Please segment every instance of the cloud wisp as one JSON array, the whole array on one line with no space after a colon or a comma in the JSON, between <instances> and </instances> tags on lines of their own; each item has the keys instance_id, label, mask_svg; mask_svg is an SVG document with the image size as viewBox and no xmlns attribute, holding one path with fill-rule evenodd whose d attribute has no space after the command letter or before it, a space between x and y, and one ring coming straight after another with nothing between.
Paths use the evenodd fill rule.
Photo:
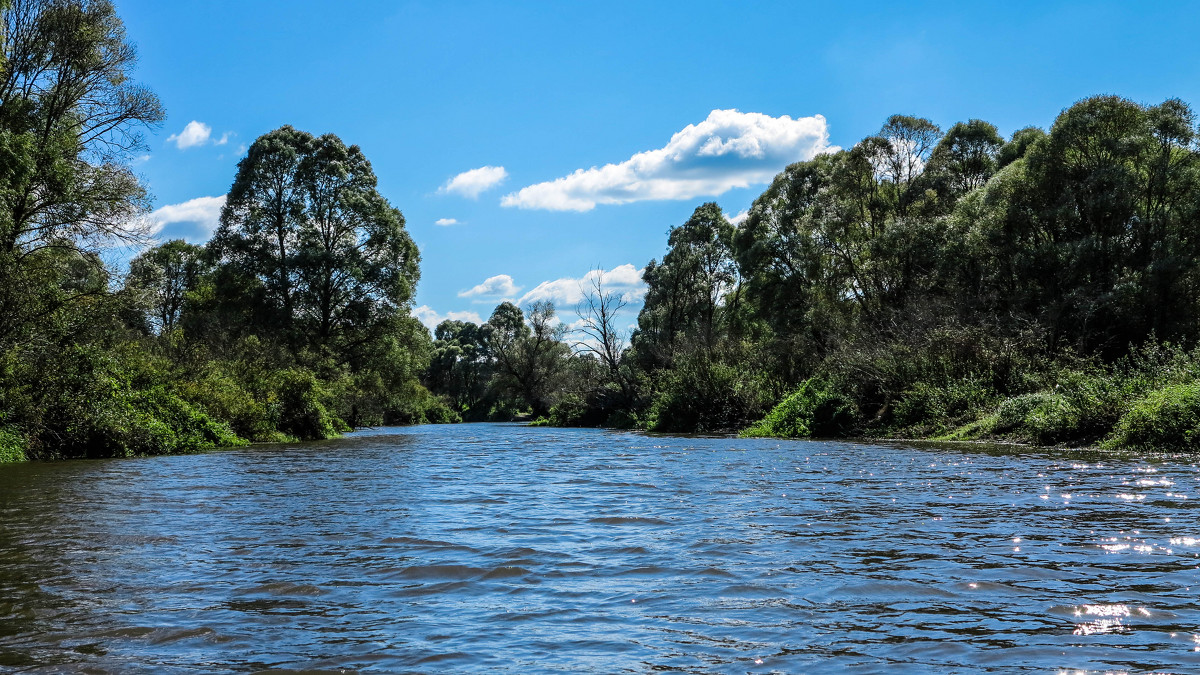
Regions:
<instances>
[{"instance_id":1,"label":"cloud wisp","mask_svg":"<svg viewBox=\"0 0 1200 675\"><path fill-rule=\"evenodd\" d=\"M180 150L201 146L207 143L211 139L212 128L208 125L198 121L194 120L187 124L181 132L171 135L167 138L167 142L174 143Z\"/></svg>"},{"instance_id":2,"label":"cloud wisp","mask_svg":"<svg viewBox=\"0 0 1200 675\"><path fill-rule=\"evenodd\" d=\"M445 314L441 314L426 304L412 309L412 314L424 325L432 331L439 324L445 320L450 320L463 321L479 324L484 323L484 319L476 312L472 311L452 311Z\"/></svg>"},{"instance_id":3,"label":"cloud wisp","mask_svg":"<svg viewBox=\"0 0 1200 675\"><path fill-rule=\"evenodd\" d=\"M566 277L540 283L521 297L516 304L523 306L536 301L551 301L559 308L572 307L583 301L586 293L592 290L594 281L601 279L605 290L620 293L622 300L628 303L640 303L645 296L646 286L642 279L644 268L640 269L631 264L624 264L609 270L592 270L580 278Z\"/></svg>"},{"instance_id":4,"label":"cloud wisp","mask_svg":"<svg viewBox=\"0 0 1200 675\"><path fill-rule=\"evenodd\" d=\"M503 298L515 297L522 287L515 284L513 278L505 273L488 278L480 284L458 293L458 297Z\"/></svg>"},{"instance_id":5,"label":"cloud wisp","mask_svg":"<svg viewBox=\"0 0 1200 675\"><path fill-rule=\"evenodd\" d=\"M435 225L442 226L450 226L460 224L458 220L454 218L440 218L435 221Z\"/></svg>"},{"instance_id":6,"label":"cloud wisp","mask_svg":"<svg viewBox=\"0 0 1200 675\"><path fill-rule=\"evenodd\" d=\"M146 224L150 235L156 236L169 225L180 223L195 224L203 232L205 241L216 230L219 224L221 210L227 200L225 195L194 198L182 203L163 206L155 210L147 216Z\"/></svg>"},{"instance_id":7,"label":"cloud wisp","mask_svg":"<svg viewBox=\"0 0 1200 675\"><path fill-rule=\"evenodd\" d=\"M664 147L638 153L619 163L578 170L556 180L534 184L504 196L500 203L507 207L564 211L589 211L599 204L620 204L649 200L676 200L719 195L731 189L766 183L788 164L838 149L828 143L828 125L822 115L792 119L788 116L774 117L760 113L746 113L732 109L712 111L703 122L689 125L674 135Z\"/></svg>"},{"instance_id":8,"label":"cloud wisp","mask_svg":"<svg viewBox=\"0 0 1200 675\"><path fill-rule=\"evenodd\" d=\"M503 166L485 166L463 172L453 177L437 190L439 194L454 194L472 199L477 199L479 195L503 182L509 175Z\"/></svg>"}]
</instances>

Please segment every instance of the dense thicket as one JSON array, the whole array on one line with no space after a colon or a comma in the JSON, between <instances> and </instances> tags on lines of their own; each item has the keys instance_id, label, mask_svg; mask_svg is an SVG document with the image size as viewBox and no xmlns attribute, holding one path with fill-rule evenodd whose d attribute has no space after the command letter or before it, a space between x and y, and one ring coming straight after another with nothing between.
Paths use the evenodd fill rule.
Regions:
<instances>
[{"instance_id":1,"label":"dense thicket","mask_svg":"<svg viewBox=\"0 0 1200 675\"><path fill-rule=\"evenodd\" d=\"M854 147L791 165L778 175L735 228L715 204L703 204L685 223L670 230L667 255L645 267L647 292L629 348L597 350L595 335L620 336L595 310L615 305L594 288L580 313L593 345L561 357L557 391L517 397L516 404L540 412L550 403L549 424L635 424L658 430L707 431L749 429L747 433L777 435L1005 436L1043 443L1100 441L1146 447L1191 447L1197 438L1200 313L1200 235L1200 180L1195 115L1181 100L1146 106L1111 95L1079 101L1061 114L1048 132L1030 127L1003 138L993 124L971 119L944 131L928 119L897 115Z\"/></svg>"},{"instance_id":2,"label":"dense thicket","mask_svg":"<svg viewBox=\"0 0 1200 675\"><path fill-rule=\"evenodd\" d=\"M316 137L285 126L258 139L240 164L215 238L204 248L175 240L136 255L123 279L101 259L115 245L142 247L147 195L128 163L142 144L141 131L163 120L162 106L152 92L129 79L137 57L111 4L104 0L13 0L1 3L0 108L0 459L121 455L188 451L260 440L327 437L356 424L454 419L454 415L417 382L428 360L429 336L409 313L420 260L399 212L378 194L372 168L360 150L331 135Z\"/></svg>"}]
</instances>

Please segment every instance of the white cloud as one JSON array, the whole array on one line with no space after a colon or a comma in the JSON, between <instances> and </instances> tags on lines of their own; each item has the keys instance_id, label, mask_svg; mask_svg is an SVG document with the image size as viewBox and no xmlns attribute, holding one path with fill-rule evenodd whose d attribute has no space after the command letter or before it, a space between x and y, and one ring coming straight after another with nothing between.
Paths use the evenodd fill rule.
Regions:
<instances>
[{"instance_id":1,"label":"white cloud","mask_svg":"<svg viewBox=\"0 0 1200 675\"><path fill-rule=\"evenodd\" d=\"M793 119L788 116L773 117L760 113L746 113L732 110L713 110L703 122L688 126L674 135L664 148L637 153L621 163L578 170L562 178L525 187L502 198L502 206L533 209L588 211L598 204L620 204L645 200L690 199L700 196L717 196L731 189L769 182L785 166L838 148L829 145L827 123L822 115Z\"/></svg>"},{"instance_id":2,"label":"white cloud","mask_svg":"<svg viewBox=\"0 0 1200 675\"><path fill-rule=\"evenodd\" d=\"M631 264L624 264L607 271L601 270L592 270L580 278L563 278L542 282L522 296L517 304L522 306L540 300L552 301L557 307L574 306L584 300L586 292L590 291L594 280L601 278L605 290L619 292L624 301L630 303L640 303L644 297L647 288L642 279L643 269L636 268Z\"/></svg>"},{"instance_id":3,"label":"white cloud","mask_svg":"<svg viewBox=\"0 0 1200 675\"><path fill-rule=\"evenodd\" d=\"M182 203L163 206L155 210L148 216L146 225L151 235L157 235L168 225L178 223L189 223L197 225L205 232L205 241L218 226L221 210L227 200L225 195L195 198Z\"/></svg>"},{"instance_id":4,"label":"white cloud","mask_svg":"<svg viewBox=\"0 0 1200 675\"><path fill-rule=\"evenodd\" d=\"M437 220L436 219L435 224L439 226L449 226L459 224L459 220L452 218L441 218Z\"/></svg>"},{"instance_id":5,"label":"white cloud","mask_svg":"<svg viewBox=\"0 0 1200 675\"><path fill-rule=\"evenodd\" d=\"M477 312L469 311L451 311L444 315L437 312L427 305L423 305L413 309L412 314L423 324L431 330L435 329L438 324L445 320L451 320L464 321L479 324L485 323Z\"/></svg>"},{"instance_id":6,"label":"white cloud","mask_svg":"<svg viewBox=\"0 0 1200 675\"><path fill-rule=\"evenodd\" d=\"M744 210L739 212L734 215L727 218L730 223L736 227L740 225L746 220L749 214L749 210Z\"/></svg>"},{"instance_id":7,"label":"white cloud","mask_svg":"<svg viewBox=\"0 0 1200 675\"><path fill-rule=\"evenodd\" d=\"M502 274L488 278L482 283L458 293L458 297L513 297L521 290L520 286L515 285L511 275Z\"/></svg>"},{"instance_id":8,"label":"white cloud","mask_svg":"<svg viewBox=\"0 0 1200 675\"><path fill-rule=\"evenodd\" d=\"M187 124L183 130L177 134L173 134L167 138L167 142L174 142L179 149L184 149L204 145L209 141L212 130L210 126L201 122L193 120Z\"/></svg>"},{"instance_id":9,"label":"white cloud","mask_svg":"<svg viewBox=\"0 0 1200 675\"><path fill-rule=\"evenodd\" d=\"M224 132L220 138L213 143L216 145L226 145L229 141L231 137L235 135L234 132Z\"/></svg>"},{"instance_id":10,"label":"white cloud","mask_svg":"<svg viewBox=\"0 0 1200 675\"><path fill-rule=\"evenodd\" d=\"M507 178L508 174L503 166L485 166L479 168L466 171L455 176L445 183L438 191L442 194L456 194L473 199L477 198L483 192L499 184Z\"/></svg>"}]
</instances>

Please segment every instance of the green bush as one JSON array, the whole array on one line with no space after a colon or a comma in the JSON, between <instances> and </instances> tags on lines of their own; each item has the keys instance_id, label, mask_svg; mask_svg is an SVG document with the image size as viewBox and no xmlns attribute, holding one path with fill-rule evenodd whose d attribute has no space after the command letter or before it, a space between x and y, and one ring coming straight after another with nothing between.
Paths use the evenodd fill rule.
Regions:
<instances>
[{"instance_id":1,"label":"green bush","mask_svg":"<svg viewBox=\"0 0 1200 675\"><path fill-rule=\"evenodd\" d=\"M797 391L788 396L771 410L760 422L742 431L740 435L744 437L801 437L818 436L825 437L841 435L853 427L857 419L857 412L852 402L842 394L832 391L827 383L813 379L804 382Z\"/></svg>"},{"instance_id":2,"label":"green bush","mask_svg":"<svg viewBox=\"0 0 1200 675\"><path fill-rule=\"evenodd\" d=\"M323 383L310 371L298 367L277 372L273 378L274 400L268 408L277 421L276 426L279 431L303 440L332 438L338 435L338 428L345 425L328 412L329 395Z\"/></svg>"},{"instance_id":3,"label":"green bush","mask_svg":"<svg viewBox=\"0 0 1200 675\"><path fill-rule=\"evenodd\" d=\"M395 407L389 410L384 422L395 424L453 424L462 422L461 414L452 408L448 400L434 395L423 386L415 381L410 381L396 399Z\"/></svg>"},{"instance_id":4,"label":"green bush","mask_svg":"<svg viewBox=\"0 0 1200 675\"><path fill-rule=\"evenodd\" d=\"M179 385L183 398L201 407L214 417L225 421L238 436L257 442L284 440L276 428L277 421L270 417L267 401L256 397L235 378L224 372L214 369L193 380L186 380ZM264 399L273 400L274 396L263 396Z\"/></svg>"},{"instance_id":5,"label":"green bush","mask_svg":"<svg viewBox=\"0 0 1200 675\"><path fill-rule=\"evenodd\" d=\"M26 461L27 457L26 450L27 446L27 442L23 434L16 429L5 427L0 427L0 463L18 462Z\"/></svg>"},{"instance_id":6,"label":"green bush","mask_svg":"<svg viewBox=\"0 0 1200 675\"><path fill-rule=\"evenodd\" d=\"M1062 406L1062 397L1057 395L1045 392L1035 392L1006 399L999 404L996 413L996 419L993 431L1003 433L1018 429L1024 429L1029 423L1030 418L1036 415L1045 416L1049 410Z\"/></svg>"},{"instance_id":7,"label":"green bush","mask_svg":"<svg viewBox=\"0 0 1200 675\"><path fill-rule=\"evenodd\" d=\"M941 430L961 424L966 418L974 418L994 400L995 395L984 379L968 376L937 384L926 382L917 382L900 396L893 409L893 425L902 428L919 429L924 433Z\"/></svg>"},{"instance_id":8,"label":"green bush","mask_svg":"<svg viewBox=\"0 0 1200 675\"><path fill-rule=\"evenodd\" d=\"M1192 451L1200 449L1200 380L1186 383L1169 385L1152 392L1137 402L1119 421L1110 437L1104 443L1105 447L1150 450Z\"/></svg>"},{"instance_id":9,"label":"green bush","mask_svg":"<svg viewBox=\"0 0 1200 675\"><path fill-rule=\"evenodd\" d=\"M598 422L589 425L590 418L594 415L589 415L590 410L586 400L581 396L570 394L551 407L547 420L548 426L566 427L596 426Z\"/></svg>"},{"instance_id":10,"label":"green bush","mask_svg":"<svg viewBox=\"0 0 1200 675\"><path fill-rule=\"evenodd\" d=\"M715 360L701 356L682 362L665 376L662 388L653 399L648 420L651 429L658 431L724 432L743 428L763 415L770 403L769 389L766 376L738 365Z\"/></svg>"}]
</instances>

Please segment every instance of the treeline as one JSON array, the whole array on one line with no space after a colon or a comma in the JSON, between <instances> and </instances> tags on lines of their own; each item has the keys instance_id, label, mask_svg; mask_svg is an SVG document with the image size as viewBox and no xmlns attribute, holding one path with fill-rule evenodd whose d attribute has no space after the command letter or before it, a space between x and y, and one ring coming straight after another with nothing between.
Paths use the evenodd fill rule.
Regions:
<instances>
[{"instance_id":1,"label":"treeline","mask_svg":"<svg viewBox=\"0 0 1200 675\"><path fill-rule=\"evenodd\" d=\"M536 309L526 328L519 328L518 309L503 305L482 329L448 322L439 327L427 383L468 412L525 407L556 425L621 425L668 431L726 431L789 436L1003 437L1040 443L1105 443L1116 446L1191 449L1200 444L1200 354L1194 350L1200 327L1200 170L1195 113L1178 99L1146 106L1110 95L1080 101L1062 113L1048 132L1031 126L1004 139L993 124L974 119L943 130L927 119L898 115L852 148L788 166L735 227L715 204L704 204L669 234L668 253L645 268L646 301L629 342L612 315L621 299L596 283L578 314L587 333L574 349L533 346L547 308ZM498 329L503 349L541 357L522 361L489 349L481 335Z\"/></svg>"},{"instance_id":2,"label":"treeline","mask_svg":"<svg viewBox=\"0 0 1200 675\"><path fill-rule=\"evenodd\" d=\"M257 139L239 164L215 235L205 247L174 241L140 252L121 275L105 259L120 259L119 247L142 247L150 199L130 164L146 130L165 116L156 95L130 78L137 57L111 4L103 0L1 0L0 113L0 460L184 452L256 441L328 437L356 425L457 419L417 381L428 363L430 337L408 311L418 278L419 253L405 230L403 215L378 194L372 167L357 146L347 146L334 135L315 136L285 126Z\"/></svg>"}]
</instances>

